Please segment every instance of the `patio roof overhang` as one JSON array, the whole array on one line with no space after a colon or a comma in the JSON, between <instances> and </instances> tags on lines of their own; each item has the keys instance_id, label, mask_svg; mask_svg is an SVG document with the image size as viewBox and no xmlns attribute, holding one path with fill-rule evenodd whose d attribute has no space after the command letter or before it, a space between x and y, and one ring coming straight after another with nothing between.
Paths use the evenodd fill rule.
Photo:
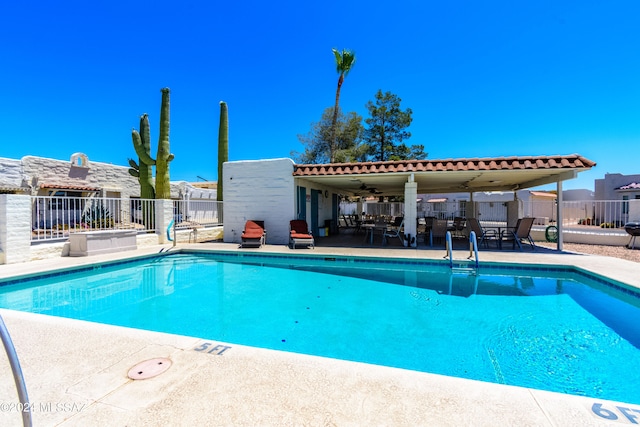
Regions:
<instances>
[{"instance_id":1,"label":"patio roof overhang","mask_svg":"<svg viewBox=\"0 0 640 427\"><path fill-rule=\"evenodd\" d=\"M86 185L66 184L44 183L40 184L39 188L42 189L68 190L74 191L93 192L98 192L102 189L96 187L84 186Z\"/></svg>"},{"instance_id":2,"label":"patio roof overhang","mask_svg":"<svg viewBox=\"0 0 640 427\"><path fill-rule=\"evenodd\" d=\"M405 184L412 178L417 184L417 194L462 192L499 191L512 191L544 185L575 178L579 172L591 169L596 163L577 154L572 155L483 158L469 158L434 160L412 160L380 162L294 165L293 176L331 187L348 195L403 195ZM370 188L375 188L375 193L371 192Z\"/></svg>"}]
</instances>

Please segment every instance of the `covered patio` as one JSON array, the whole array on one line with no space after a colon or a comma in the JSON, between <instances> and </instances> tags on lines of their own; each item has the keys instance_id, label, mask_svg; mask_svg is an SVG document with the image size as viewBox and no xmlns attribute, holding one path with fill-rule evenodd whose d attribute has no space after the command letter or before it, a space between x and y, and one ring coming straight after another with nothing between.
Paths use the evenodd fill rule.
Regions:
<instances>
[{"instance_id":1,"label":"covered patio","mask_svg":"<svg viewBox=\"0 0 640 427\"><path fill-rule=\"evenodd\" d=\"M328 188L335 194L354 196L372 195L381 197L394 196L404 197L404 233L413 236L417 235L417 194L429 194L462 192L469 193L473 203L473 192L513 191L550 184L556 185L558 207L562 205L562 181L576 178L578 173L589 169L595 166L595 162L576 154L571 155L506 157L494 158L472 158L433 160L411 160L379 162L294 165L293 178L309 187ZM558 250L562 250L562 214L559 209L557 213L558 235ZM466 214L470 217L475 216L471 202L471 211ZM417 239L409 244L413 247L417 246Z\"/></svg>"}]
</instances>

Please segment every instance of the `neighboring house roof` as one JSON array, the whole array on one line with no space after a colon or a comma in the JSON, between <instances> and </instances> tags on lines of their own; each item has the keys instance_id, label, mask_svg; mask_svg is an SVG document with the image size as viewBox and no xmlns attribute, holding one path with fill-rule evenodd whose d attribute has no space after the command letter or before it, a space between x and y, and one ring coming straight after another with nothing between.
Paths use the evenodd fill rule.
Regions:
<instances>
[{"instance_id":1,"label":"neighboring house roof","mask_svg":"<svg viewBox=\"0 0 640 427\"><path fill-rule=\"evenodd\" d=\"M640 183L633 182L626 185L617 188L614 190L640 190Z\"/></svg>"},{"instance_id":2,"label":"neighboring house roof","mask_svg":"<svg viewBox=\"0 0 640 427\"><path fill-rule=\"evenodd\" d=\"M386 195L403 193L405 184L411 175L418 184L418 194L431 193L493 191L510 191L537 186L574 178L579 171L587 170L596 165L596 163L577 154L552 156L528 156L489 158L468 158L433 160L410 160L378 162L294 165L293 176L307 179L322 184L354 193L363 183L368 187L374 187Z\"/></svg>"},{"instance_id":3,"label":"neighboring house roof","mask_svg":"<svg viewBox=\"0 0 640 427\"><path fill-rule=\"evenodd\" d=\"M0 185L0 194L18 194L27 193L29 192L29 188L22 187L18 186L14 186Z\"/></svg>"},{"instance_id":4,"label":"neighboring house roof","mask_svg":"<svg viewBox=\"0 0 640 427\"><path fill-rule=\"evenodd\" d=\"M557 197L557 195L553 193L544 192L538 191L530 191L531 196L542 197L544 197L556 199Z\"/></svg>"},{"instance_id":5,"label":"neighboring house roof","mask_svg":"<svg viewBox=\"0 0 640 427\"><path fill-rule=\"evenodd\" d=\"M91 191L95 192L100 191L100 188L85 186L77 185L59 184L47 183L43 183L38 186L42 189L59 189L79 191L85 191L89 192Z\"/></svg>"}]
</instances>

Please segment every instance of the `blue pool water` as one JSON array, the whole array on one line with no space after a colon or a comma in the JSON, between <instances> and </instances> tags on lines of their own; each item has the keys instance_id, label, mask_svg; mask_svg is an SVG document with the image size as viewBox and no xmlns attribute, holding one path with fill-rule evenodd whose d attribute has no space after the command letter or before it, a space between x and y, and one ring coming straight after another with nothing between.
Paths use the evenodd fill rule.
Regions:
<instances>
[{"instance_id":1,"label":"blue pool water","mask_svg":"<svg viewBox=\"0 0 640 427\"><path fill-rule=\"evenodd\" d=\"M447 264L435 262L367 260L350 257L325 258L196 253L171 255L10 282L0 283L0 307L124 326L199 337L207 339L377 364L440 374L640 404L640 321L640 294L569 268L514 269L499 265L481 266L479 274L451 273Z\"/></svg>"}]
</instances>

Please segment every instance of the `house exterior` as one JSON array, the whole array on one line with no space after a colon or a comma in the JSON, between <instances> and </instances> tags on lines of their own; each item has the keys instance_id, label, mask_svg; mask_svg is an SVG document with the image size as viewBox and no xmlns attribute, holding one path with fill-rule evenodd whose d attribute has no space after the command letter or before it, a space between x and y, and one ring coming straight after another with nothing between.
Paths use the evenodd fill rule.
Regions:
<instances>
[{"instance_id":1,"label":"house exterior","mask_svg":"<svg viewBox=\"0 0 640 427\"><path fill-rule=\"evenodd\" d=\"M127 167L92 161L83 153L74 153L68 161L32 156L26 156L21 159L0 158L0 264L47 258L71 253L65 241L73 231L101 232L84 228L100 229L114 225L120 228L143 230L135 236L138 245L166 243L166 230L175 222L174 237L183 241L196 240L196 228L200 239L214 240L220 237L222 217L215 189L197 187L183 181L171 183L171 200L161 200L141 201L138 179L130 175ZM145 221L143 217L153 211L154 221Z\"/></svg>"},{"instance_id":2,"label":"house exterior","mask_svg":"<svg viewBox=\"0 0 640 427\"><path fill-rule=\"evenodd\" d=\"M597 223L610 223L618 227L623 225L629 221L640 221L640 202L629 203L634 200L640 200L640 174L632 175L624 175L617 173L611 174L607 173L604 178L595 180L595 199L596 203L593 215L593 220ZM614 201L622 201L621 209L612 212L601 207L599 202Z\"/></svg>"},{"instance_id":3,"label":"house exterior","mask_svg":"<svg viewBox=\"0 0 640 427\"><path fill-rule=\"evenodd\" d=\"M270 244L288 244L289 220L304 218L315 235L321 235L321 229L338 223L341 195L358 196L362 199L369 197L400 196L404 201L405 230L406 242L412 246L416 246L416 236L418 212L418 194L440 194L449 191L465 195L487 192L527 189L556 182L560 192L562 181L576 177L578 173L595 166L595 162L576 154L565 156L540 156L428 160L412 160L377 162L299 165L288 159L225 162L223 166L224 242L239 242L246 220L265 221L266 242ZM514 200L511 192L510 201L506 202L508 223L515 222L520 212L519 200ZM465 206L467 216L476 216L475 203ZM529 193L531 197L556 198L547 194L537 195ZM356 204L356 212L361 213L361 205ZM549 202L557 210L557 203ZM471 195L468 202L474 202Z\"/></svg>"},{"instance_id":4,"label":"house exterior","mask_svg":"<svg viewBox=\"0 0 640 427\"><path fill-rule=\"evenodd\" d=\"M603 179L595 179L595 200L627 200L640 199L640 174L632 175L624 175L616 173L612 174L607 173Z\"/></svg>"},{"instance_id":5,"label":"house exterior","mask_svg":"<svg viewBox=\"0 0 640 427\"><path fill-rule=\"evenodd\" d=\"M68 161L32 156L26 156L19 160L15 159L0 158L0 192L8 193L29 194L36 196L78 197L129 198L140 198L140 186L137 178L129 174L129 167L91 161L82 153L73 153ZM181 199L216 200L216 188L197 187L187 182L180 181L171 183L171 199Z\"/></svg>"}]
</instances>

